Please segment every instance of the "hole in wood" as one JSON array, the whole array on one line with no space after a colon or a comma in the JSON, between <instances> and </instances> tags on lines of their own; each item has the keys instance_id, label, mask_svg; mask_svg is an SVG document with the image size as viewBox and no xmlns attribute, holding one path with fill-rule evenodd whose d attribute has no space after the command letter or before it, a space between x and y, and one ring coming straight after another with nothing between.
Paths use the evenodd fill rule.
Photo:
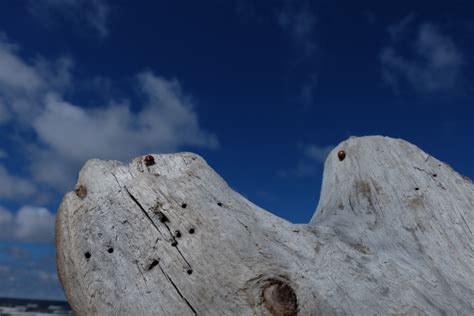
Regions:
<instances>
[{"instance_id":1,"label":"hole in wood","mask_svg":"<svg viewBox=\"0 0 474 316\"><path fill-rule=\"evenodd\" d=\"M91 257L91 256L90 252L86 252L84 255L86 259L90 259Z\"/></svg>"},{"instance_id":2,"label":"hole in wood","mask_svg":"<svg viewBox=\"0 0 474 316\"><path fill-rule=\"evenodd\" d=\"M107 251L109 252L107 253L113 253L114 251L115 250L111 247L110 248L109 247Z\"/></svg>"},{"instance_id":3,"label":"hole in wood","mask_svg":"<svg viewBox=\"0 0 474 316\"><path fill-rule=\"evenodd\" d=\"M186 202L185 204L184 202L181 206L182 208L186 208L187 206Z\"/></svg>"},{"instance_id":4,"label":"hole in wood","mask_svg":"<svg viewBox=\"0 0 474 316\"><path fill-rule=\"evenodd\" d=\"M156 213L158 217L160 222L162 223L169 222L169 220L166 215L162 212L161 211L157 211Z\"/></svg>"},{"instance_id":5,"label":"hole in wood","mask_svg":"<svg viewBox=\"0 0 474 316\"><path fill-rule=\"evenodd\" d=\"M298 307L297 298L295 293L291 286L284 282L279 280L269 280L262 292L262 297L264 305L272 316L297 316Z\"/></svg>"},{"instance_id":6,"label":"hole in wood","mask_svg":"<svg viewBox=\"0 0 474 316\"><path fill-rule=\"evenodd\" d=\"M175 239L171 244L171 246L175 247L179 244L178 243Z\"/></svg>"},{"instance_id":7,"label":"hole in wood","mask_svg":"<svg viewBox=\"0 0 474 316\"><path fill-rule=\"evenodd\" d=\"M431 175L434 177L437 177L437 174L435 173Z\"/></svg>"},{"instance_id":8,"label":"hole in wood","mask_svg":"<svg viewBox=\"0 0 474 316\"><path fill-rule=\"evenodd\" d=\"M420 189L417 187L414 189L417 191Z\"/></svg>"},{"instance_id":9,"label":"hole in wood","mask_svg":"<svg viewBox=\"0 0 474 316\"><path fill-rule=\"evenodd\" d=\"M158 265L159 261L155 259L154 259L150 265L149 264L148 271L149 271L151 270Z\"/></svg>"},{"instance_id":10,"label":"hole in wood","mask_svg":"<svg viewBox=\"0 0 474 316\"><path fill-rule=\"evenodd\" d=\"M224 205L220 202L218 202L217 205L221 207Z\"/></svg>"},{"instance_id":11,"label":"hole in wood","mask_svg":"<svg viewBox=\"0 0 474 316\"><path fill-rule=\"evenodd\" d=\"M194 234L195 233L195 229L194 228L190 228L189 231L190 234Z\"/></svg>"},{"instance_id":12,"label":"hole in wood","mask_svg":"<svg viewBox=\"0 0 474 316\"><path fill-rule=\"evenodd\" d=\"M176 230L175 233L175 237L180 238L181 236L181 232L178 230Z\"/></svg>"},{"instance_id":13,"label":"hole in wood","mask_svg":"<svg viewBox=\"0 0 474 316\"><path fill-rule=\"evenodd\" d=\"M186 271L188 275L191 275L193 272L193 270L191 269L189 269Z\"/></svg>"}]
</instances>

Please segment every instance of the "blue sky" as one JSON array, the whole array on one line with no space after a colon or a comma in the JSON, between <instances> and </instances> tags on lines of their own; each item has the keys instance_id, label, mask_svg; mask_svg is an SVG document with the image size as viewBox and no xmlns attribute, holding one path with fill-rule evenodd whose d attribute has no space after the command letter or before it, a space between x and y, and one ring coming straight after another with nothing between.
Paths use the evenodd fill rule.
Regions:
<instances>
[{"instance_id":1,"label":"blue sky","mask_svg":"<svg viewBox=\"0 0 474 316\"><path fill-rule=\"evenodd\" d=\"M238 0L180 1L22 0L0 2L0 280L0 296L64 298L55 273L53 237L54 216L63 194L73 188L79 169L88 158L118 159L127 162L133 157L151 152L193 151L203 156L235 189L255 203L295 223L308 222L318 202L324 159L330 149L348 137L378 134L405 139L445 162L464 175L474 178L474 116L473 99L474 25L472 1L396 1L272 1Z\"/></svg>"}]
</instances>

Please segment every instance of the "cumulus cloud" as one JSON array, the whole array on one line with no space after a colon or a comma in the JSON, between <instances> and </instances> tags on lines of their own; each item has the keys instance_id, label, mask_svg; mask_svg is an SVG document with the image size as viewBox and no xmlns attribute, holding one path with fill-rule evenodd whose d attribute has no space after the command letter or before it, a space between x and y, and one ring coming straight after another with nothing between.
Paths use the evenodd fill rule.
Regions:
<instances>
[{"instance_id":1,"label":"cumulus cloud","mask_svg":"<svg viewBox=\"0 0 474 316\"><path fill-rule=\"evenodd\" d=\"M21 57L17 47L5 41L0 42L0 51L6 58L0 61L0 100L6 100L3 104L5 113L15 113L0 123L16 123L34 135L36 141L22 140L23 149L34 159L30 162L32 177L36 182L46 183L62 192L71 186L80 167L87 159L96 158L126 160L149 151L158 152L173 151L182 146L195 146L215 149L218 145L217 138L201 128L192 98L184 92L178 80L164 78L149 71L138 74L135 78L139 103L132 103L126 100L118 102L111 99L101 105L86 108L64 99L64 90L71 86L72 79L71 70L73 64L71 60L64 58L54 61L39 57L30 63ZM0 170L0 177L20 183L21 192L26 192L27 184L9 176L6 170ZM22 73L12 83L5 79L15 73ZM3 188L3 195L11 197L15 196L11 190Z\"/></svg>"},{"instance_id":2,"label":"cumulus cloud","mask_svg":"<svg viewBox=\"0 0 474 316\"><path fill-rule=\"evenodd\" d=\"M34 185L29 181L25 179L15 176L9 173L6 168L0 165L0 198L13 199L23 198L28 197L35 193L36 189Z\"/></svg>"},{"instance_id":3,"label":"cumulus cloud","mask_svg":"<svg viewBox=\"0 0 474 316\"><path fill-rule=\"evenodd\" d=\"M5 38L5 36L0 36L0 88L3 93L19 92L28 93L39 89L43 84L43 80L37 73L34 68L24 63L16 54L18 52L18 48L14 45L8 42Z\"/></svg>"},{"instance_id":4,"label":"cumulus cloud","mask_svg":"<svg viewBox=\"0 0 474 316\"><path fill-rule=\"evenodd\" d=\"M5 124L15 119L16 123L27 124L35 117L39 114L42 109L42 105L40 101L47 92L52 90L63 92L72 82L70 71L73 64L71 60L67 58L62 58L53 61L49 61L41 57L37 57L33 60L29 61L21 57L20 50L18 46L8 41L5 35L0 35L0 124Z\"/></svg>"},{"instance_id":5,"label":"cumulus cloud","mask_svg":"<svg viewBox=\"0 0 474 316\"><path fill-rule=\"evenodd\" d=\"M389 28L391 39L390 45L383 48L380 54L380 60L382 68L382 75L385 82L391 86L394 90L399 91L406 86L421 94L440 93L457 91L464 81L463 70L465 63L462 53L449 36L445 34L435 25L431 23L423 23L418 26L415 25L413 15L410 15L399 23ZM414 30L415 36L413 40L409 35Z\"/></svg>"},{"instance_id":6,"label":"cumulus cloud","mask_svg":"<svg viewBox=\"0 0 474 316\"><path fill-rule=\"evenodd\" d=\"M54 236L54 226L55 216L45 208L40 207L24 206L15 214L12 213L5 209L0 207L0 240L42 243L52 241Z\"/></svg>"},{"instance_id":7,"label":"cumulus cloud","mask_svg":"<svg viewBox=\"0 0 474 316\"><path fill-rule=\"evenodd\" d=\"M102 38L106 37L109 32L108 28L110 11L110 7L106 0L43 0L39 1L35 0L30 0L28 8L31 14L37 18L44 24L48 26L54 25L55 22L60 23L72 22L76 28L82 28L85 26L89 29L94 30L96 35Z\"/></svg>"},{"instance_id":8,"label":"cumulus cloud","mask_svg":"<svg viewBox=\"0 0 474 316\"><path fill-rule=\"evenodd\" d=\"M65 101L56 95L47 95L45 101L45 110L31 123L39 139L47 146L35 148L35 160L31 166L36 180L47 183L58 188L70 185L74 174L86 159L96 158L126 160L149 151L175 151L178 146L189 145L211 148L215 148L218 144L216 137L200 128L191 100L182 90L181 86L177 80L167 80L150 72L139 74L137 79L145 102L138 113L131 112L129 103L111 103L104 107L85 109Z\"/></svg>"},{"instance_id":9,"label":"cumulus cloud","mask_svg":"<svg viewBox=\"0 0 474 316\"><path fill-rule=\"evenodd\" d=\"M280 170L276 173L281 177L304 177L312 175L318 171L324 163L329 153L335 146L333 145L320 146L312 144L307 145L301 145L300 149L302 153L302 158L298 162L294 168L286 170Z\"/></svg>"}]
</instances>

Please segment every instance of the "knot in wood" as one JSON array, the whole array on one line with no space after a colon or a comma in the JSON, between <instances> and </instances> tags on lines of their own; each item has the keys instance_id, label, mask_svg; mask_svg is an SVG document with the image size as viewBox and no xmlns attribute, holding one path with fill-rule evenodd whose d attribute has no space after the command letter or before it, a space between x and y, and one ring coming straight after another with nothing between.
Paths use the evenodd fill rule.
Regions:
<instances>
[{"instance_id":1,"label":"knot in wood","mask_svg":"<svg viewBox=\"0 0 474 316\"><path fill-rule=\"evenodd\" d=\"M144 162L146 166L150 166L155 164L155 161L153 156L151 155L146 155L144 159Z\"/></svg>"},{"instance_id":2,"label":"knot in wood","mask_svg":"<svg viewBox=\"0 0 474 316\"><path fill-rule=\"evenodd\" d=\"M271 280L265 287L262 292L263 300L264 305L270 313L274 316L296 316L298 307L296 294L292 288L287 284L279 280Z\"/></svg>"},{"instance_id":3,"label":"knot in wood","mask_svg":"<svg viewBox=\"0 0 474 316\"><path fill-rule=\"evenodd\" d=\"M340 150L337 155L338 155L339 160L342 161L344 160L346 156L346 152L344 150Z\"/></svg>"}]
</instances>

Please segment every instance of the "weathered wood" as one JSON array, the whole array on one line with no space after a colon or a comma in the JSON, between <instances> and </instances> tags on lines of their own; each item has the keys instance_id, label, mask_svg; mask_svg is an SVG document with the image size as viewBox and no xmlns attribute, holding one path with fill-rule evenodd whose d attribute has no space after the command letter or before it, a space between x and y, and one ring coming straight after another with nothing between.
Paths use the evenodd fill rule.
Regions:
<instances>
[{"instance_id":1,"label":"weathered wood","mask_svg":"<svg viewBox=\"0 0 474 316\"><path fill-rule=\"evenodd\" d=\"M135 158L129 166L116 161L91 160L87 162L80 174L76 190L66 194L57 215L56 236L58 273L69 302L77 315L321 315L344 314L369 315L391 314L428 315L474 315L474 185L448 166L403 140L374 136L349 139L336 147L327 158L320 201L316 213L309 224L292 224L256 206L231 189L199 156L191 153L166 154Z\"/></svg>"}]
</instances>

